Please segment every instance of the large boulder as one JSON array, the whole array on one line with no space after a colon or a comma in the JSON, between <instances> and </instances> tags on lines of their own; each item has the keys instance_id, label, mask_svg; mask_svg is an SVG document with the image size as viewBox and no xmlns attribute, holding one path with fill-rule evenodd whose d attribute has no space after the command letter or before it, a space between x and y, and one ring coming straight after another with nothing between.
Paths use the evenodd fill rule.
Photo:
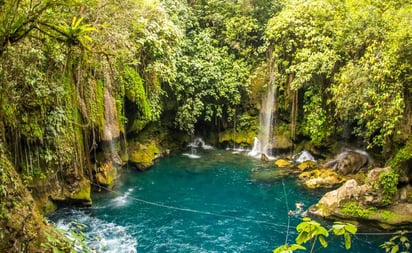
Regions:
<instances>
[{"instance_id":1,"label":"large boulder","mask_svg":"<svg viewBox=\"0 0 412 253\"><path fill-rule=\"evenodd\" d=\"M369 155L365 152L356 150L357 151L349 150L343 152L339 154L332 160L327 162L322 165L325 169L333 170L342 175L354 174L360 171L361 169L366 168L370 161Z\"/></svg>"},{"instance_id":2,"label":"large boulder","mask_svg":"<svg viewBox=\"0 0 412 253\"><path fill-rule=\"evenodd\" d=\"M316 170L306 171L304 172L299 175L299 179L301 179L304 185L309 188L313 189L320 188L333 188L341 184L346 180L340 175L333 171L328 170L314 169Z\"/></svg>"},{"instance_id":3,"label":"large boulder","mask_svg":"<svg viewBox=\"0 0 412 253\"><path fill-rule=\"evenodd\" d=\"M139 170L143 170L147 169L153 165L154 164L154 160L159 157L162 153L154 142L144 144L136 142L135 141L134 145L130 145L129 148L129 162Z\"/></svg>"},{"instance_id":4,"label":"large boulder","mask_svg":"<svg viewBox=\"0 0 412 253\"><path fill-rule=\"evenodd\" d=\"M53 211L57 208L56 204L72 204L84 206L89 206L92 204L91 193L91 187L90 180L85 177L82 172L72 168L67 168L66 170L46 175L46 178L33 180L28 186L37 205L42 213L49 213Z\"/></svg>"},{"instance_id":5,"label":"large boulder","mask_svg":"<svg viewBox=\"0 0 412 253\"><path fill-rule=\"evenodd\" d=\"M49 193L49 198L55 202L70 203L86 206L90 206L92 204L91 193L91 186L90 182L84 175L78 174L79 175L74 174L70 174L67 171L66 175L69 175L64 182L59 182L53 187L49 188L50 192ZM73 180L68 180L69 178L73 178Z\"/></svg>"},{"instance_id":6,"label":"large boulder","mask_svg":"<svg viewBox=\"0 0 412 253\"><path fill-rule=\"evenodd\" d=\"M309 208L308 214L323 217L329 219L334 219L355 220L360 222L369 226L376 226L380 228L387 229L406 227L412 225L412 204L408 196L412 191L409 186L399 189L396 194L389 196L392 198L390 202L387 201L387 194L381 189L380 180L383 176L391 174L391 170L388 166L387 168L377 168L370 171L364 184L359 184L356 180L352 179L348 180L339 188L325 194L318 203Z\"/></svg>"},{"instance_id":7,"label":"large boulder","mask_svg":"<svg viewBox=\"0 0 412 253\"><path fill-rule=\"evenodd\" d=\"M117 174L117 170L115 166L114 167L112 161L107 161L99 167L97 169L95 177L98 184L106 188L111 189L113 188Z\"/></svg>"}]
</instances>

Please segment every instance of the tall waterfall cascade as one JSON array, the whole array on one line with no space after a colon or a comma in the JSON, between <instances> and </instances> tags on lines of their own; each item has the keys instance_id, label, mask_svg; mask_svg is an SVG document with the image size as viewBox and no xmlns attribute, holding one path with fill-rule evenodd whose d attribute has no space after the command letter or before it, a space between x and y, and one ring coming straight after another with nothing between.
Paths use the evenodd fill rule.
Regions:
<instances>
[{"instance_id":1,"label":"tall waterfall cascade","mask_svg":"<svg viewBox=\"0 0 412 253\"><path fill-rule=\"evenodd\" d=\"M249 156L260 157L263 155L270 159L272 156L272 146L273 140L272 136L273 130L273 119L275 99L275 85L268 85L266 96L262 97L262 102L260 110L259 120L260 124L258 137L255 137L254 144L252 150L248 154Z\"/></svg>"},{"instance_id":2,"label":"tall waterfall cascade","mask_svg":"<svg viewBox=\"0 0 412 253\"><path fill-rule=\"evenodd\" d=\"M108 159L120 164L121 160L116 147L115 147L119 141L120 134L120 130L115 99L108 88L104 88L104 115L105 123L101 138L104 143L105 143L103 148L105 153Z\"/></svg>"}]
</instances>

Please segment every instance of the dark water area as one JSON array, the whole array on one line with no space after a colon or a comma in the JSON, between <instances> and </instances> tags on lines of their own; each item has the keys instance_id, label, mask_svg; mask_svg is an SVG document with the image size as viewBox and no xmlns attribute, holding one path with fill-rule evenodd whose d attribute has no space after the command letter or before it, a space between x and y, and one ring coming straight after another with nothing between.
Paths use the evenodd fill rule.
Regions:
<instances>
[{"instance_id":1,"label":"dark water area","mask_svg":"<svg viewBox=\"0 0 412 253\"><path fill-rule=\"evenodd\" d=\"M295 209L295 203L302 202L304 209L317 202L324 192L310 191L300 186L295 177L279 175L269 183L254 180L251 175L257 170L281 170L272 167L272 162L262 162L243 153L237 154L223 150L206 150L197 154L197 158L191 158L186 155L177 155L159 160L154 167L145 172L129 171L124 172L113 192L93 195L94 202L92 208L68 208L60 209L49 218L59 227L68 229L72 220L86 224L88 228L84 231L90 240L90 245L99 252L271 252L286 241L292 244L297 234L295 228L302 218L298 212L290 217L290 223L288 228L288 212ZM378 246L389 237L358 235L353 238L352 248L348 251L344 249L342 238L329 237L329 246L326 250L320 248L316 252L385 252Z\"/></svg>"}]
</instances>

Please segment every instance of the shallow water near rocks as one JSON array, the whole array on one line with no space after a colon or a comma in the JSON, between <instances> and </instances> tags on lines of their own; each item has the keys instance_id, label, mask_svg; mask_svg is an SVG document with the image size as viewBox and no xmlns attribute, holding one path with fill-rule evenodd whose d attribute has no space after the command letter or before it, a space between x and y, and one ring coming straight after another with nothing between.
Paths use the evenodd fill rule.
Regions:
<instances>
[{"instance_id":1,"label":"shallow water near rocks","mask_svg":"<svg viewBox=\"0 0 412 253\"><path fill-rule=\"evenodd\" d=\"M318 191L309 191L300 186L294 177L284 176L280 173L270 180L257 181L250 175L259 170L276 170L270 162L261 162L242 153L238 154L222 150L206 150L196 154L200 157L195 160L181 154L159 160L150 170L144 172L130 171L124 172L113 192L93 195L93 208L62 208L49 217L60 227L67 229L73 219L85 224L89 227L84 231L90 240L90 246L100 252L272 252L274 248L285 243L286 239L289 244L293 243L296 236L295 228L302 218L299 214L290 216L290 225L288 230L288 212L295 209L295 203L300 202L304 204L303 210L317 202L323 193ZM328 249L320 249L315 252L385 252L378 247L388 237L357 235L353 240L351 251L346 251L343 246L342 238L331 238Z\"/></svg>"}]
</instances>

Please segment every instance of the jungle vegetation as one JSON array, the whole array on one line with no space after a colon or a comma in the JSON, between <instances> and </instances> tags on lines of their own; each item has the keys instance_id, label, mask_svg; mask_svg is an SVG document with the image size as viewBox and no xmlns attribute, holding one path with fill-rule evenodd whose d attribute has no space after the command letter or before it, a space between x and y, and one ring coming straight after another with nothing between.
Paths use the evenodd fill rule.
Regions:
<instances>
[{"instance_id":1,"label":"jungle vegetation","mask_svg":"<svg viewBox=\"0 0 412 253\"><path fill-rule=\"evenodd\" d=\"M335 140L358 140L365 148L378 150L400 170L405 162L411 161L412 103L412 5L409 0L371 0L367 1L305 0L113 0L0 0L0 143L7 151L9 159L25 181L61 171L69 170L91 176L90 168L94 162L93 152L102 140L105 126L105 98L109 93L115 100L118 124L121 136L140 131L153 121L170 125L177 131L193 135L205 128L220 131L230 128L256 130L260 99L268 85L276 85L276 114L280 124L286 125L285 132L293 141L309 140L315 145L326 147Z\"/></svg>"}]
</instances>

